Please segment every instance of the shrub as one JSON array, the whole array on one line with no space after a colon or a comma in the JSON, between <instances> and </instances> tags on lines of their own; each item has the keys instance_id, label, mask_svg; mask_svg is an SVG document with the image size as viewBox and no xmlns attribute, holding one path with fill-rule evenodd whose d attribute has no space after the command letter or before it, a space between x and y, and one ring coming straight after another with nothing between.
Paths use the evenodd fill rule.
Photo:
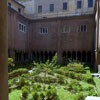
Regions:
<instances>
[{"instance_id":1,"label":"shrub","mask_svg":"<svg viewBox=\"0 0 100 100\"><path fill-rule=\"evenodd\" d=\"M93 84L94 83L93 80L92 76L89 70L86 71L85 79L87 82Z\"/></svg>"},{"instance_id":2,"label":"shrub","mask_svg":"<svg viewBox=\"0 0 100 100\"><path fill-rule=\"evenodd\" d=\"M71 78L75 78L75 72L69 71L69 75L67 75Z\"/></svg>"},{"instance_id":3,"label":"shrub","mask_svg":"<svg viewBox=\"0 0 100 100\"><path fill-rule=\"evenodd\" d=\"M13 59L12 58L8 58L8 71L11 71L13 69L11 68L15 66L14 62L13 64Z\"/></svg>"},{"instance_id":4,"label":"shrub","mask_svg":"<svg viewBox=\"0 0 100 100\"><path fill-rule=\"evenodd\" d=\"M76 80L72 80L68 85L68 91L75 93L78 92L82 91L82 87L80 83Z\"/></svg>"},{"instance_id":5,"label":"shrub","mask_svg":"<svg viewBox=\"0 0 100 100\"><path fill-rule=\"evenodd\" d=\"M58 100L58 98L57 91L55 87L52 87L52 88L46 91L46 97L47 99L45 100Z\"/></svg>"},{"instance_id":6,"label":"shrub","mask_svg":"<svg viewBox=\"0 0 100 100\"><path fill-rule=\"evenodd\" d=\"M78 75L76 72L75 77L75 79L80 80L82 80L82 74L79 73Z\"/></svg>"},{"instance_id":7,"label":"shrub","mask_svg":"<svg viewBox=\"0 0 100 100\"><path fill-rule=\"evenodd\" d=\"M49 89L53 88L49 85L48 88Z\"/></svg>"},{"instance_id":8,"label":"shrub","mask_svg":"<svg viewBox=\"0 0 100 100\"><path fill-rule=\"evenodd\" d=\"M33 95L33 100L39 100L39 96L38 92L33 92L32 97Z\"/></svg>"},{"instance_id":9,"label":"shrub","mask_svg":"<svg viewBox=\"0 0 100 100\"><path fill-rule=\"evenodd\" d=\"M51 98L52 94L52 93L50 89L46 91L46 98Z\"/></svg>"},{"instance_id":10,"label":"shrub","mask_svg":"<svg viewBox=\"0 0 100 100\"><path fill-rule=\"evenodd\" d=\"M59 69L55 72L62 75L65 75L65 71L64 70L60 68L61 69Z\"/></svg>"},{"instance_id":11,"label":"shrub","mask_svg":"<svg viewBox=\"0 0 100 100\"><path fill-rule=\"evenodd\" d=\"M84 96L82 92L80 92L77 96L77 100L84 100Z\"/></svg>"},{"instance_id":12,"label":"shrub","mask_svg":"<svg viewBox=\"0 0 100 100\"><path fill-rule=\"evenodd\" d=\"M42 82L41 76L37 75L35 76L34 77L34 81L38 82Z\"/></svg>"},{"instance_id":13,"label":"shrub","mask_svg":"<svg viewBox=\"0 0 100 100\"><path fill-rule=\"evenodd\" d=\"M45 100L45 93L43 92L40 93L40 98L41 100Z\"/></svg>"},{"instance_id":14,"label":"shrub","mask_svg":"<svg viewBox=\"0 0 100 100\"><path fill-rule=\"evenodd\" d=\"M67 66L67 67L72 68L77 68L75 67L79 68L82 68L83 66L83 64L82 63L78 63L74 61L71 61Z\"/></svg>"},{"instance_id":15,"label":"shrub","mask_svg":"<svg viewBox=\"0 0 100 100\"><path fill-rule=\"evenodd\" d=\"M24 78L20 77L18 81L15 83L17 84L19 89L26 85L29 85L29 80L27 80Z\"/></svg>"},{"instance_id":16,"label":"shrub","mask_svg":"<svg viewBox=\"0 0 100 100\"><path fill-rule=\"evenodd\" d=\"M28 96L28 88L29 87L26 86L22 87L21 91L22 89L22 99L26 100Z\"/></svg>"},{"instance_id":17,"label":"shrub","mask_svg":"<svg viewBox=\"0 0 100 100\"><path fill-rule=\"evenodd\" d=\"M28 73L28 69L22 68L15 70L11 72L8 74L10 79L21 75L24 74Z\"/></svg>"}]
</instances>

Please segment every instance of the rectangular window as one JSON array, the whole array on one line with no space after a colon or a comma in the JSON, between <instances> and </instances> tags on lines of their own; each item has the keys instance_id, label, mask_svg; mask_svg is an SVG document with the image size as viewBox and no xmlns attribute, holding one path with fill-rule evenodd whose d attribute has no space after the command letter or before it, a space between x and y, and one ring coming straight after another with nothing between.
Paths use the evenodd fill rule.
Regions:
<instances>
[{"instance_id":1,"label":"rectangular window","mask_svg":"<svg viewBox=\"0 0 100 100\"><path fill-rule=\"evenodd\" d=\"M40 28L40 33L43 34L48 34L48 28L42 27L44 28Z\"/></svg>"},{"instance_id":2,"label":"rectangular window","mask_svg":"<svg viewBox=\"0 0 100 100\"><path fill-rule=\"evenodd\" d=\"M24 25L22 25L22 31L24 31Z\"/></svg>"},{"instance_id":3,"label":"rectangular window","mask_svg":"<svg viewBox=\"0 0 100 100\"><path fill-rule=\"evenodd\" d=\"M87 26L86 25L83 25L79 26L79 27L78 31L81 32L86 32L87 30Z\"/></svg>"},{"instance_id":4,"label":"rectangular window","mask_svg":"<svg viewBox=\"0 0 100 100\"><path fill-rule=\"evenodd\" d=\"M21 13L21 8L18 8L18 12Z\"/></svg>"},{"instance_id":5,"label":"rectangular window","mask_svg":"<svg viewBox=\"0 0 100 100\"><path fill-rule=\"evenodd\" d=\"M38 8L38 13L42 13L42 5L39 5Z\"/></svg>"},{"instance_id":6,"label":"rectangular window","mask_svg":"<svg viewBox=\"0 0 100 100\"><path fill-rule=\"evenodd\" d=\"M22 32L26 33L26 25L20 22L18 24L18 29L21 33Z\"/></svg>"},{"instance_id":7,"label":"rectangular window","mask_svg":"<svg viewBox=\"0 0 100 100\"><path fill-rule=\"evenodd\" d=\"M69 33L70 31L70 26L64 26L63 29L63 33Z\"/></svg>"},{"instance_id":8,"label":"rectangular window","mask_svg":"<svg viewBox=\"0 0 100 100\"><path fill-rule=\"evenodd\" d=\"M93 0L88 0L88 8L94 7L93 6Z\"/></svg>"},{"instance_id":9,"label":"rectangular window","mask_svg":"<svg viewBox=\"0 0 100 100\"><path fill-rule=\"evenodd\" d=\"M19 30L21 30L21 24L19 22Z\"/></svg>"},{"instance_id":10,"label":"rectangular window","mask_svg":"<svg viewBox=\"0 0 100 100\"><path fill-rule=\"evenodd\" d=\"M50 12L54 12L54 4L50 4Z\"/></svg>"},{"instance_id":11,"label":"rectangular window","mask_svg":"<svg viewBox=\"0 0 100 100\"><path fill-rule=\"evenodd\" d=\"M9 2L8 1L8 6L11 7L11 3Z\"/></svg>"},{"instance_id":12,"label":"rectangular window","mask_svg":"<svg viewBox=\"0 0 100 100\"><path fill-rule=\"evenodd\" d=\"M67 2L64 2L63 5L63 10L67 10Z\"/></svg>"},{"instance_id":13,"label":"rectangular window","mask_svg":"<svg viewBox=\"0 0 100 100\"><path fill-rule=\"evenodd\" d=\"M24 26L23 31L25 34L26 32L26 25L22 25Z\"/></svg>"},{"instance_id":14,"label":"rectangular window","mask_svg":"<svg viewBox=\"0 0 100 100\"><path fill-rule=\"evenodd\" d=\"M82 8L82 1L80 0L78 1L77 2L77 9L78 9Z\"/></svg>"}]
</instances>

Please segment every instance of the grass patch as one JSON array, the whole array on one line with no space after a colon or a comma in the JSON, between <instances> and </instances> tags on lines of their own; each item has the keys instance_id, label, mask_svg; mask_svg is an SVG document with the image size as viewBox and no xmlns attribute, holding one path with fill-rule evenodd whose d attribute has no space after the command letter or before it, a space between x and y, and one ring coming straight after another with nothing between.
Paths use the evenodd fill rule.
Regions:
<instances>
[{"instance_id":1,"label":"grass patch","mask_svg":"<svg viewBox=\"0 0 100 100\"><path fill-rule=\"evenodd\" d=\"M75 98L75 94L73 94L66 90L62 88L58 89L60 88L57 88L57 92L59 96L59 99L62 100L75 100L74 96Z\"/></svg>"},{"instance_id":2,"label":"grass patch","mask_svg":"<svg viewBox=\"0 0 100 100\"><path fill-rule=\"evenodd\" d=\"M93 78L95 83L98 96L100 96L100 78Z\"/></svg>"},{"instance_id":3,"label":"grass patch","mask_svg":"<svg viewBox=\"0 0 100 100\"><path fill-rule=\"evenodd\" d=\"M20 96L21 94L21 90L16 90L12 91L9 95L9 100L21 100Z\"/></svg>"}]
</instances>

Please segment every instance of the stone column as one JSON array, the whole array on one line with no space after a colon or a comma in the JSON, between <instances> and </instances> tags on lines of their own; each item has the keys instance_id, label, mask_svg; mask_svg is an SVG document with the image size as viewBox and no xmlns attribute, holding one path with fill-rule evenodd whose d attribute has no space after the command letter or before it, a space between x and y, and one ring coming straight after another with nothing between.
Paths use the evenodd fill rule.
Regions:
<instances>
[{"instance_id":1,"label":"stone column","mask_svg":"<svg viewBox=\"0 0 100 100\"><path fill-rule=\"evenodd\" d=\"M8 69L7 64L8 52L7 54L8 50L7 43L8 42L7 37L8 39L7 34L7 1L5 0L1 0L0 3L0 100L8 100L8 84L7 86L8 82Z\"/></svg>"}]
</instances>

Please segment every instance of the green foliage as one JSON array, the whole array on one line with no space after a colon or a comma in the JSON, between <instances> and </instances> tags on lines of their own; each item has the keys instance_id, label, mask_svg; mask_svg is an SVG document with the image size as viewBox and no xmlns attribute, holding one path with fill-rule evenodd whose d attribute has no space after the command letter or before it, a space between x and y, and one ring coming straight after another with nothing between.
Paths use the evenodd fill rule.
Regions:
<instances>
[{"instance_id":1,"label":"green foliage","mask_svg":"<svg viewBox=\"0 0 100 100\"><path fill-rule=\"evenodd\" d=\"M52 87L46 91L46 97L47 99L45 100L58 100L58 98L57 91L55 87Z\"/></svg>"},{"instance_id":2,"label":"green foliage","mask_svg":"<svg viewBox=\"0 0 100 100\"><path fill-rule=\"evenodd\" d=\"M84 100L85 99L83 93L81 92L79 93L78 94L76 100Z\"/></svg>"},{"instance_id":3,"label":"green foliage","mask_svg":"<svg viewBox=\"0 0 100 100\"><path fill-rule=\"evenodd\" d=\"M10 79L8 83L11 91L10 93L16 89L14 88L22 90L22 99L25 100L25 99L28 100L84 100L84 96L85 97L88 95L96 95L96 92L94 92L94 84L89 84L93 82L91 74L88 68L86 66L84 69L84 64L80 63L72 62L71 61L68 65L64 66L57 65L57 56L56 54L52 60L52 61L47 60L45 63L40 62L40 63L35 62L30 65L35 67L32 69L32 73L28 73L28 71L26 68L23 72L23 69L15 70L9 73L9 77ZM84 86L85 85L87 86Z\"/></svg>"},{"instance_id":4,"label":"green foliage","mask_svg":"<svg viewBox=\"0 0 100 100\"><path fill-rule=\"evenodd\" d=\"M25 86L21 88L22 92L22 100L25 99L23 100L27 100L28 94L28 88L29 87Z\"/></svg>"},{"instance_id":5,"label":"green foliage","mask_svg":"<svg viewBox=\"0 0 100 100\"><path fill-rule=\"evenodd\" d=\"M24 79L26 78L20 77L18 81L15 83L17 84L19 89L21 89L23 86L28 85L29 87L29 82L31 81Z\"/></svg>"},{"instance_id":6,"label":"green foliage","mask_svg":"<svg viewBox=\"0 0 100 100\"><path fill-rule=\"evenodd\" d=\"M73 93L76 93L82 91L82 87L80 83L78 83L80 82L76 80L72 80L68 85L68 90Z\"/></svg>"},{"instance_id":7,"label":"green foliage","mask_svg":"<svg viewBox=\"0 0 100 100\"><path fill-rule=\"evenodd\" d=\"M14 62L12 58L8 58L8 71L11 71L14 66L15 66Z\"/></svg>"},{"instance_id":8,"label":"green foliage","mask_svg":"<svg viewBox=\"0 0 100 100\"><path fill-rule=\"evenodd\" d=\"M73 67L82 68L84 65L83 64L79 62L79 63L74 61L70 61L70 63L68 63L67 67L68 67L75 68Z\"/></svg>"},{"instance_id":9,"label":"green foliage","mask_svg":"<svg viewBox=\"0 0 100 100\"><path fill-rule=\"evenodd\" d=\"M14 70L8 74L10 79L21 75L24 74L28 73L28 70L24 68L19 68L21 69Z\"/></svg>"},{"instance_id":10,"label":"green foliage","mask_svg":"<svg viewBox=\"0 0 100 100\"><path fill-rule=\"evenodd\" d=\"M85 78L88 83L94 84L92 76L89 70L87 70L86 73Z\"/></svg>"},{"instance_id":11,"label":"green foliage","mask_svg":"<svg viewBox=\"0 0 100 100\"><path fill-rule=\"evenodd\" d=\"M100 96L100 78L96 78L92 79L94 80L97 92L97 95Z\"/></svg>"},{"instance_id":12,"label":"green foliage","mask_svg":"<svg viewBox=\"0 0 100 100\"><path fill-rule=\"evenodd\" d=\"M12 58L8 58L8 67L10 67L15 66L15 65Z\"/></svg>"},{"instance_id":13,"label":"green foliage","mask_svg":"<svg viewBox=\"0 0 100 100\"><path fill-rule=\"evenodd\" d=\"M33 100L39 100L39 96L38 92L33 92L32 97L33 95Z\"/></svg>"},{"instance_id":14,"label":"green foliage","mask_svg":"<svg viewBox=\"0 0 100 100\"><path fill-rule=\"evenodd\" d=\"M21 91L21 90L13 90L9 95L9 100L22 100L20 99Z\"/></svg>"},{"instance_id":15,"label":"green foliage","mask_svg":"<svg viewBox=\"0 0 100 100\"><path fill-rule=\"evenodd\" d=\"M50 73L52 69L56 66L57 62L57 53L50 62L48 59L45 63L39 62L41 63L38 63L34 61L33 64L36 69L36 70L38 73L42 72L46 73L44 75L46 78L47 73Z\"/></svg>"},{"instance_id":16,"label":"green foliage","mask_svg":"<svg viewBox=\"0 0 100 100\"><path fill-rule=\"evenodd\" d=\"M45 100L45 94L46 93L42 92L40 94L40 100Z\"/></svg>"}]
</instances>

